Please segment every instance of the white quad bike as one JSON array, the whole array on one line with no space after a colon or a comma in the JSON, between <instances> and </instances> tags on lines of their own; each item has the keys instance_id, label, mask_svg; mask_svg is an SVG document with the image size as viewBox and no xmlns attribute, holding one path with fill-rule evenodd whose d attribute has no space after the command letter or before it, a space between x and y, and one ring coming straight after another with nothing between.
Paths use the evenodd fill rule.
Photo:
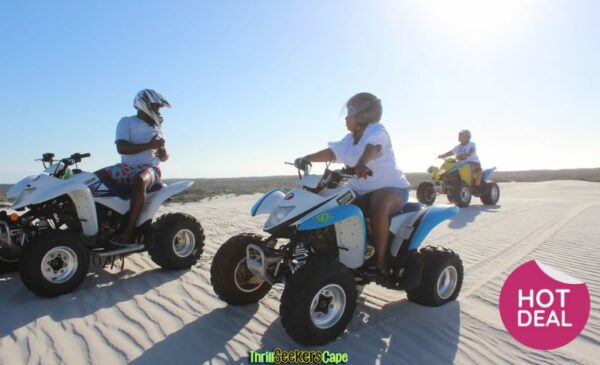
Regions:
<instances>
[{"instance_id":1,"label":"white quad bike","mask_svg":"<svg viewBox=\"0 0 600 365\"><path fill-rule=\"evenodd\" d=\"M126 224L130 203L129 199L131 192L129 185L115 184L101 176L71 167L90 155L76 153L67 158L54 161L54 154L46 153L41 160L46 170L41 174L24 178L8 190L7 197L15 200L11 208L14 212L0 211L0 272L19 270L24 286L40 296L53 297L73 291L81 284L88 272L90 256L107 261L133 253L147 250L153 261L163 268L175 270L186 269L197 263L203 248L204 234L200 223L192 216L180 213L166 214L153 221L156 211L167 199L191 186L193 182L180 182L169 185L159 184L148 192L146 203L138 220L134 242L123 247L113 245L108 241Z\"/></svg>"},{"instance_id":2,"label":"white quad bike","mask_svg":"<svg viewBox=\"0 0 600 365\"><path fill-rule=\"evenodd\" d=\"M303 345L322 345L336 339L345 329L352 318L357 299L357 286L374 281L372 270L367 269L375 260L368 219L354 202L358 195L344 183L355 174L353 167L332 171L327 168L322 176L309 174L309 166L296 166L299 171L299 184L287 193L278 189L268 192L255 203L251 210L251 215L269 214L263 230L270 234L268 238L248 233L237 235L226 241L216 253L211 266L211 283L216 294L228 304L239 305L259 302L276 283L285 283L280 306L281 322L286 331L294 340ZM385 287L407 291L408 300L427 306L440 306L457 298L463 282L463 268L461 258L451 250L437 246L419 247L427 235L437 224L458 214L458 207L447 205L424 206L418 203L407 203L402 211L390 217L390 237L388 261L392 269L391 281Z\"/></svg>"}]
</instances>

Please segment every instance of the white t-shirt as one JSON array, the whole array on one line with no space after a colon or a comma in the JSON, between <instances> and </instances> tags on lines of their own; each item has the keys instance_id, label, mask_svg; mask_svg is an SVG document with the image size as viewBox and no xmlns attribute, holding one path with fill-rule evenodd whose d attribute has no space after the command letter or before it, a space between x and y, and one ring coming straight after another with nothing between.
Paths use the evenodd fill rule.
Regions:
<instances>
[{"instance_id":1,"label":"white t-shirt","mask_svg":"<svg viewBox=\"0 0 600 365\"><path fill-rule=\"evenodd\" d=\"M365 179L356 177L352 179L348 182L350 188L359 194L363 195L379 189L388 187L403 188L407 188L411 186L403 173L397 166L390 138L384 126L378 122L370 125L365 129L363 136L355 145L352 133L347 134L341 141L329 143L329 147L334 153L336 162L340 162L352 167L354 167L363 153L367 144L375 145L381 145L381 149L376 158L366 163L366 166L373 171L373 176L369 176Z\"/></svg>"},{"instance_id":2,"label":"white t-shirt","mask_svg":"<svg viewBox=\"0 0 600 365\"><path fill-rule=\"evenodd\" d=\"M472 150L473 150L473 154L471 155L466 159L463 161L469 162L473 162L478 163L480 162L476 153L476 147L475 143L471 142L469 142L464 145L460 144L454 147L451 152L455 155L463 154L467 153Z\"/></svg>"},{"instance_id":3,"label":"white t-shirt","mask_svg":"<svg viewBox=\"0 0 600 365\"><path fill-rule=\"evenodd\" d=\"M131 116L129 117L123 117L119 122L116 129L116 137L115 142L119 140L123 140L133 144L142 144L150 142L155 136L163 138L163 133L160 127L150 125L136 116ZM160 162L159 158L155 154L155 150L147 150L135 154L125 155L121 155L121 162L130 165L149 164L154 166L158 166Z\"/></svg>"}]
</instances>

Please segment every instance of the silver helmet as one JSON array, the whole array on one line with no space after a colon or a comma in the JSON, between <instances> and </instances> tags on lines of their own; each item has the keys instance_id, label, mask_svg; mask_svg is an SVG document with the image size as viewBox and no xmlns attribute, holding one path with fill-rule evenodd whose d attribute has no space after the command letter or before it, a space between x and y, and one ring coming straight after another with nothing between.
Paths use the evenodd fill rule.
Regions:
<instances>
[{"instance_id":1,"label":"silver helmet","mask_svg":"<svg viewBox=\"0 0 600 365\"><path fill-rule=\"evenodd\" d=\"M464 134L466 137L468 142L469 141L471 140L471 132L468 130L464 129L459 131L459 134Z\"/></svg>"},{"instance_id":2,"label":"silver helmet","mask_svg":"<svg viewBox=\"0 0 600 365\"><path fill-rule=\"evenodd\" d=\"M162 95L155 91L150 89L142 89L135 97L133 105L137 110L141 111L147 115L158 125L159 125L163 122L163 118L158 109L155 111L152 107L153 104L158 105L159 108L166 107L171 107L170 103L165 99Z\"/></svg>"},{"instance_id":3,"label":"silver helmet","mask_svg":"<svg viewBox=\"0 0 600 365\"><path fill-rule=\"evenodd\" d=\"M371 93L362 92L355 95L348 100L345 105L346 106L348 115L356 116L357 123L364 125L372 123L376 123L380 121L382 114L382 107L381 100Z\"/></svg>"}]
</instances>

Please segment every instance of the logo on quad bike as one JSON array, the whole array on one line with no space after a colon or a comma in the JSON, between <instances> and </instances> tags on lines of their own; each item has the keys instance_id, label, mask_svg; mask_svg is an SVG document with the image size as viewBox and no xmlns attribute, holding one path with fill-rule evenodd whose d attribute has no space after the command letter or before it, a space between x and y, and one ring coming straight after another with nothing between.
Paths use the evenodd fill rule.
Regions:
<instances>
[{"instance_id":1,"label":"logo on quad bike","mask_svg":"<svg viewBox=\"0 0 600 365\"><path fill-rule=\"evenodd\" d=\"M529 347L541 350L550 350L566 345L577 337L584 328L590 313L590 295L586 284L536 260L532 260L523 264L513 271L506 280L501 290L499 300L499 309L502 320L506 329L516 340Z\"/></svg>"},{"instance_id":2,"label":"logo on quad bike","mask_svg":"<svg viewBox=\"0 0 600 365\"><path fill-rule=\"evenodd\" d=\"M294 198L294 193L288 193L284 198L284 200L290 200Z\"/></svg>"},{"instance_id":3,"label":"logo on quad bike","mask_svg":"<svg viewBox=\"0 0 600 365\"><path fill-rule=\"evenodd\" d=\"M331 215L328 213L322 213L316 216L316 220L320 223L324 223L330 220L331 219Z\"/></svg>"}]
</instances>

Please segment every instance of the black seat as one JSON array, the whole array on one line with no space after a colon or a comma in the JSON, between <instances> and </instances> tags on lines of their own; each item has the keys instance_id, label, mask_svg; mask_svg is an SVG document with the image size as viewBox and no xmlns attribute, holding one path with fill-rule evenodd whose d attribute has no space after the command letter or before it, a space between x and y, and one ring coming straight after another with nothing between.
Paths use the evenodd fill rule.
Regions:
<instances>
[{"instance_id":1,"label":"black seat","mask_svg":"<svg viewBox=\"0 0 600 365\"><path fill-rule=\"evenodd\" d=\"M398 212L391 215L390 214L390 218L406 213L421 210L423 207L423 205L419 203L412 202L408 202L403 206L402 210Z\"/></svg>"},{"instance_id":2,"label":"black seat","mask_svg":"<svg viewBox=\"0 0 600 365\"><path fill-rule=\"evenodd\" d=\"M101 189L103 190L98 189L92 192L93 197L118 197L126 200L131 198L131 184L119 184L114 182L110 179L105 177L100 174L95 174L98 178L106 188L107 190ZM160 182L151 187L148 191L149 193L158 191L167 185Z\"/></svg>"}]
</instances>

